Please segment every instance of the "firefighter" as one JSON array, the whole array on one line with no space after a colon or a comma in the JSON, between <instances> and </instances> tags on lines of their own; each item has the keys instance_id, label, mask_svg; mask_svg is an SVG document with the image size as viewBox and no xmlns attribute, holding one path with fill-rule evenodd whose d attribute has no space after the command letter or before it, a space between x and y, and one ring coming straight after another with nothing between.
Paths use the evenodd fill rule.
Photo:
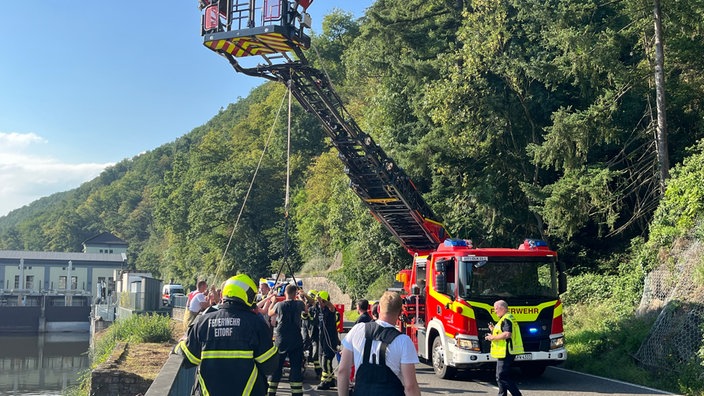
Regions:
<instances>
[{"instance_id":1,"label":"firefighter","mask_svg":"<svg viewBox=\"0 0 704 396\"><path fill-rule=\"evenodd\" d=\"M314 290L310 290L308 294L310 306L309 305L307 323L311 342L308 361L313 363L316 376L320 376L322 373L319 356L319 342L318 319L318 314L320 310L320 306L317 302L318 291Z\"/></svg>"},{"instance_id":2,"label":"firefighter","mask_svg":"<svg viewBox=\"0 0 704 396\"><path fill-rule=\"evenodd\" d=\"M225 283L223 290L223 300L218 310L201 315L188 330L187 337L174 348L174 352L185 356L185 365L199 365L196 382L191 395L208 395L212 396L231 395L265 395L267 390L266 375L272 374L278 363L277 348L273 345L271 332L267 325L252 309L257 291L256 283L247 275L241 274L229 278Z\"/></svg>"},{"instance_id":3,"label":"firefighter","mask_svg":"<svg viewBox=\"0 0 704 396\"><path fill-rule=\"evenodd\" d=\"M319 308L318 315L318 349L319 357L322 367L321 381L316 390L327 390L336 385L332 362L337 352L337 348L340 343L337 331L337 311L334 305L330 301L329 293L326 291L320 291L317 296Z\"/></svg>"},{"instance_id":4,"label":"firefighter","mask_svg":"<svg viewBox=\"0 0 704 396\"><path fill-rule=\"evenodd\" d=\"M299 294L306 306L306 310L301 313L301 326L300 330L303 341L303 354L304 352L303 370L305 370L306 363L311 362L312 350L312 342L310 332L311 315L310 310L314 304L315 300L315 297L311 297L312 290L307 293L303 292L303 291Z\"/></svg>"}]
</instances>

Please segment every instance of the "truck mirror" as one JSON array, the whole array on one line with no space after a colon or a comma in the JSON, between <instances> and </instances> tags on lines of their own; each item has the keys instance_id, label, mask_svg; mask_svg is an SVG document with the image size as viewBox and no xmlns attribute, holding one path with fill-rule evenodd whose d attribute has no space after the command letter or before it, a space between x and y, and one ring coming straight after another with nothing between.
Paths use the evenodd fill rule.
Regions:
<instances>
[{"instance_id":1,"label":"truck mirror","mask_svg":"<svg viewBox=\"0 0 704 396\"><path fill-rule=\"evenodd\" d=\"M448 260L438 260L435 265L435 274L434 278L435 282L434 286L436 291L446 294L447 292L446 266Z\"/></svg>"},{"instance_id":2,"label":"truck mirror","mask_svg":"<svg viewBox=\"0 0 704 396\"><path fill-rule=\"evenodd\" d=\"M562 262L558 262L558 294L561 294L567 291L567 286L566 267L564 263Z\"/></svg>"},{"instance_id":3,"label":"truck mirror","mask_svg":"<svg viewBox=\"0 0 704 396\"><path fill-rule=\"evenodd\" d=\"M565 293L567 290L567 278L565 273L564 272L560 272L558 276L558 290L559 294Z\"/></svg>"}]
</instances>

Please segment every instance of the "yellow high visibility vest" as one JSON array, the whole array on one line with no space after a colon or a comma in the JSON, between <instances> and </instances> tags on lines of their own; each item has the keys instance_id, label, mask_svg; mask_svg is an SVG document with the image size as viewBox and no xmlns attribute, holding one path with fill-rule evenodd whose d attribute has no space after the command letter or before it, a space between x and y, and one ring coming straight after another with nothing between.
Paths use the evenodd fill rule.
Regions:
<instances>
[{"instance_id":1,"label":"yellow high visibility vest","mask_svg":"<svg viewBox=\"0 0 704 396\"><path fill-rule=\"evenodd\" d=\"M491 335L495 336L504 332L500 329L504 320L508 320L512 323L511 338L511 342L509 343L505 340L493 340L491 343L490 353L492 357L499 359L506 357L507 344L510 344L509 353L512 355L524 354L524 349L520 329L516 320L510 313L507 313L501 317L494 327Z\"/></svg>"}]
</instances>

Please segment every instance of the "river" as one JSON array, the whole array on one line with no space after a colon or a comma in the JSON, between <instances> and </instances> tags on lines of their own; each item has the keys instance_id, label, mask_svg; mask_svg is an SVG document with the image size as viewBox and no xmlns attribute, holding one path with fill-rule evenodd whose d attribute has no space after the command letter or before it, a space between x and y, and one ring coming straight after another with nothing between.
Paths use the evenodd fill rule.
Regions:
<instances>
[{"instance_id":1,"label":"river","mask_svg":"<svg viewBox=\"0 0 704 396\"><path fill-rule=\"evenodd\" d=\"M19 335L0 334L0 396L58 396L69 386L75 384L81 373L89 368L89 359L88 355L90 335L86 333L51 333L27 336Z\"/></svg>"}]
</instances>

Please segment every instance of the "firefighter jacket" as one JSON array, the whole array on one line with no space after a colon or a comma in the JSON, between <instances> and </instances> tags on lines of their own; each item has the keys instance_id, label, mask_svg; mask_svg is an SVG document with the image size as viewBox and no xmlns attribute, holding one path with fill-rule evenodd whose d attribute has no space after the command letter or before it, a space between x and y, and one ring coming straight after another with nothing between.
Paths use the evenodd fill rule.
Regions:
<instances>
[{"instance_id":1,"label":"firefighter jacket","mask_svg":"<svg viewBox=\"0 0 704 396\"><path fill-rule=\"evenodd\" d=\"M201 395L207 396L236 395L265 395L267 388L265 375L272 373L278 363L277 348L273 345L271 331L265 322L247 306L237 301L226 300L218 310L201 315L188 330L187 337L176 346L175 352L183 355L190 364L199 366L196 383L192 394L198 394L198 387Z\"/></svg>"},{"instance_id":2,"label":"firefighter jacket","mask_svg":"<svg viewBox=\"0 0 704 396\"><path fill-rule=\"evenodd\" d=\"M332 356L336 353L337 347L340 343L337 331L337 317L338 319L337 311L331 311L327 306L321 306L317 314L318 324L319 347L319 351L323 352L325 355Z\"/></svg>"},{"instance_id":3,"label":"firefighter jacket","mask_svg":"<svg viewBox=\"0 0 704 396\"><path fill-rule=\"evenodd\" d=\"M320 310L320 306L317 304L312 305L314 306L309 307L308 316L308 327L311 335L311 339L315 342L318 342L319 336L319 330L318 317Z\"/></svg>"},{"instance_id":4,"label":"firefighter jacket","mask_svg":"<svg viewBox=\"0 0 704 396\"><path fill-rule=\"evenodd\" d=\"M491 346L490 353L492 357L499 359L506 358L507 348L510 355L524 354L524 349L520 329L516 320L510 313L506 313L499 319L492 332L493 337L503 332L502 328L505 320L511 322L511 338L507 340L495 340L491 341Z\"/></svg>"}]
</instances>

